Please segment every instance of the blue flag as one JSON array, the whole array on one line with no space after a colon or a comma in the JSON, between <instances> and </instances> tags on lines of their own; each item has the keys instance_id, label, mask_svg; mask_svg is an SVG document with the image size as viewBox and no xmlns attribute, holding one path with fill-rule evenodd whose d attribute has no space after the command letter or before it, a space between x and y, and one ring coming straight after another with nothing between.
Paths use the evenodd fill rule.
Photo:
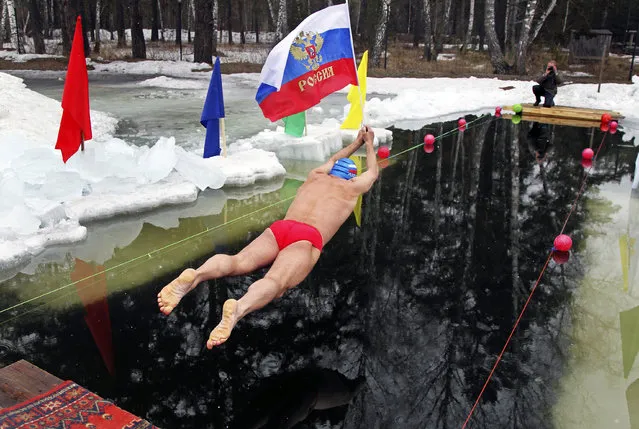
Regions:
<instances>
[{"instance_id":1,"label":"blue flag","mask_svg":"<svg viewBox=\"0 0 639 429\"><path fill-rule=\"evenodd\" d=\"M222 84L219 57L216 60L210 82L206 99L202 113L200 122L206 129L206 135L203 158L206 158L220 155L220 139L219 118L225 118Z\"/></svg>"}]
</instances>

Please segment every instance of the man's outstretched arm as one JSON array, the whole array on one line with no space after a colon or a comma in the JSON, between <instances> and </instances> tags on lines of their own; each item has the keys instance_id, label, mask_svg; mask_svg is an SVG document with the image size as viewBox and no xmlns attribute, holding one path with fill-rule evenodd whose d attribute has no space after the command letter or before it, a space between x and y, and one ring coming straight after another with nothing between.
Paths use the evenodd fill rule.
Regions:
<instances>
[{"instance_id":1,"label":"man's outstretched arm","mask_svg":"<svg viewBox=\"0 0 639 429\"><path fill-rule=\"evenodd\" d=\"M374 139L374 135L372 131L364 133L364 139L366 146L366 150L367 170L362 174L354 179L353 180L356 191L363 194L369 190L378 177L378 164L373 143Z\"/></svg>"},{"instance_id":2,"label":"man's outstretched arm","mask_svg":"<svg viewBox=\"0 0 639 429\"><path fill-rule=\"evenodd\" d=\"M367 130L370 130L370 127L366 126L361 130L359 131L357 136L353 142L344 148L343 148L331 156L328 161L323 164L312 171L319 171L327 173L331 170L336 161L342 158L346 158L350 156L361 147L364 142L364 135Z\"/></svg>"}]
</instances>

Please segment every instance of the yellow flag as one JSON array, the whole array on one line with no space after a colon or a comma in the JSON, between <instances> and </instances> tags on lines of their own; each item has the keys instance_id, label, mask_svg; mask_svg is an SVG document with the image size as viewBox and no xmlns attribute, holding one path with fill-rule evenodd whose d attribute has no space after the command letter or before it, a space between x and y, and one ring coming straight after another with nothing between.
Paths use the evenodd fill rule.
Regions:
<instances>
[{"instance_id":1,"label":"yellow flag","mask_svg":"<svg viewBox=\"0 0 639 429\"><path fill-rule=\"evenodd\" d=\"M360 195L356 203L354 210L354 214L357 226L361 227L361 219L362 199L362 195ZM352 159L357 167L357 174L360 175L363 169L362 164L362 156L351 156L350 159Z\"/></svg>"},{"instance_id":2,"label":"yellow flag","mask_svg":"<svg viewBox=\"0 0 639 429\"><path fill-rule=\"evenodd\" d=\"M363 111L364 107L362 103L365 103L366 97L366 83L367 73L368 51L365 51L357 71L358 76L359 86L351 85L347 98L351 105L349 112L347 117L341 126L342 129L359 129L363 121Z\"/></svg>"}]
</instances>

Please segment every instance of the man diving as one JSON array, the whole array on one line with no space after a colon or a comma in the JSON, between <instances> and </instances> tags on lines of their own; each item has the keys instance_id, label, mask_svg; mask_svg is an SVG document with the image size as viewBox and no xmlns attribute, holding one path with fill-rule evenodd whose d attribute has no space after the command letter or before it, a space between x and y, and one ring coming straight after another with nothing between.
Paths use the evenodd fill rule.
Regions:
<instances>
[{"instance_id":1,"label":"man diving","mask_svg":"<svg viewBox=\"0 0 639 429\"><path fill-rule=\"evenodd\" d=\"M267 265L272 264L265 276L250 285L246 293L239 300L229 299L224 303L222 319L212 331L207 342L207 348L211 349L225 342L238 321L250 313L261 308L304 280L318 261L322 248L335 234L353 210L359 197L370 189L378 176L378 167L373 143L374 135L370 127L364 126L351 144L337 152L325 163L309 173L307 179L300 187L283 220L276 221L259 236L235 255L215 254L197 269L188 268L159 292L158 299L159 310L167 316L176 307L182 298L202 281L245 274ZM363 145L366 144L367 171L358 176L354 162L347 158Z\"/></svg>"}]
</instances>

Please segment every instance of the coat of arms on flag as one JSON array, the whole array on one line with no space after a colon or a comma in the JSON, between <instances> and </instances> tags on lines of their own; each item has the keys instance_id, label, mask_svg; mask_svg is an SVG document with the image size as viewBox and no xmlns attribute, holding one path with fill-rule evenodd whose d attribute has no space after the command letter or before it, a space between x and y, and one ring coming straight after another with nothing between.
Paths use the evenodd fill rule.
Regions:
<instances>
[{"instance_id":1,"label":"coat of arms on flag","mask_svg":"<svg viewBox=\"0 0 639 429\"><path fill-rule=\"evenodd\" d=\"M305 61L304 66L309 70L317 70L322 62L322 57L319 52L323 46L324 40L321 35L313 32L301 32L294 40L291 46L290 51L294 58L299 61Z\"/></svg>"}]
</instances>

